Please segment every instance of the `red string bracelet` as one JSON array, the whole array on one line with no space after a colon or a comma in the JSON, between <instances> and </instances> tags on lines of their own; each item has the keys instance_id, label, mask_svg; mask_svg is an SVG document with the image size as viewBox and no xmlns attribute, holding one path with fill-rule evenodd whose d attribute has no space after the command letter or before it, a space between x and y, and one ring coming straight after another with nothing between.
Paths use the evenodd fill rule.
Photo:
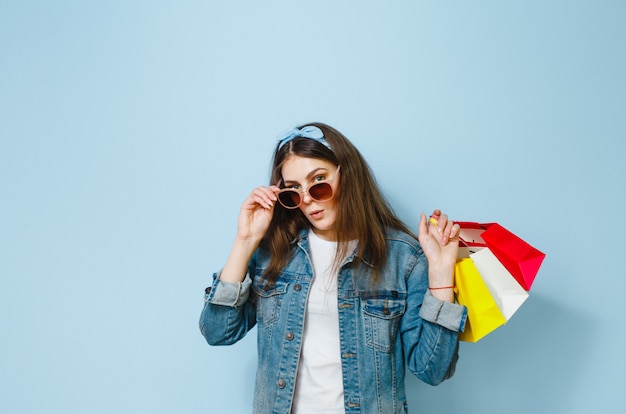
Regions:
<instances>
[{"instance_id":1,"label":"red string bracelet","mask_svg":"<svg viewBox=\"0 0 626 414\"><path fill-rule=\"evenodd\" d=\"M455 288L454 284L453 286L436 287L429 287L430 290L436 290L449 289L453 289Z\"/></svg>"}]
</instances>

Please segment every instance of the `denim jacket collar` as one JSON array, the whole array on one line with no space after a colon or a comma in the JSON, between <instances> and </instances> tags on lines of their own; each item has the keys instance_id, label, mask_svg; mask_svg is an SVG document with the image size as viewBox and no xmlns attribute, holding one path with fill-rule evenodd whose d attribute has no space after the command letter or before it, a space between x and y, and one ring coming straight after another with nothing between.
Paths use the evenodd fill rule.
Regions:
<instances>
[{"instance_id":1,"label":"denim jacket collar","mask_svg":"<svg viewBox=\"0 0 626 414\"><path fill-rule=\"evenodd\" d=\"M308 238L308 234L311 228L304 228L299 231L298 235L291 241L292 245L296 244L306 252L310 254L310 247ZM342 265L352 263L357 256L358 244L356 249L354 249L348 256ZM372 263L365 258L360 258L360 262L366 265L371 268L374 267Z\"/></svg>"}]
</instances>

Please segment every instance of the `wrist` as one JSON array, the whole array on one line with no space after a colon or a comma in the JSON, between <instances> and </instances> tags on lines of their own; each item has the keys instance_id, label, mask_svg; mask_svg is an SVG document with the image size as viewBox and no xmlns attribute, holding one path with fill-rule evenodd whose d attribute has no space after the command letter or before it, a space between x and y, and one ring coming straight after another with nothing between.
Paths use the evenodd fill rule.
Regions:
<instances>
[{"instance_id":1,"label":"wrist","mask_svg":"<svg viewBox=\"0 0 626 414\"><path fill-rule=\"evenodd\" d=\"M240 247L255 250L261 242L262 237L258 237L251 235L243 236L238 234L235 238L234 244Z\"/></svg>"},{"instance_id":2,"label":"wrist","mask_svg":"<svg viewBox=\"0 0 626 414\"><path fill-rule=\"evenodd\" d=\"M446 286L454 286L454 266L429 266L428 276L429 282L429 286L435 287Z\"/></svg>"},{"instance_id":3,"label":"wrist","mask_svg":"<svg viewBox=\"0 0 626 414\"><path fill-rule=\"evenodd\" d=\"M429 266L429 289L432 296L439 300L449 302L454 302L454 290L455 286L454 275L454 267L450 266Z\"/></svg>"},{"instance_id":4,"label":"wrist","mask_svg":"<svg viewBox=\"0 0 626 414\"><path fill-rule=\"evenodd\" d=\"M437 299L441 301L453 303L455 302L455 289L456 287L452 285L446 286L439 286L441 287L433 286L429 286L429 291L432 296Z\"/></svg>"},{"instance_id":5,"label":"wrist","mask_svg":"<svg viewBox=\"0 0 626 414\"><path fill-rule=\"evenodd\" d=\"M437 287L429 286L429 290L433 291L434 290L444 290L449 289L454 290L456 286L455 285L452 285L448 286L439 286Z\"/></svg>"}]
</instances>

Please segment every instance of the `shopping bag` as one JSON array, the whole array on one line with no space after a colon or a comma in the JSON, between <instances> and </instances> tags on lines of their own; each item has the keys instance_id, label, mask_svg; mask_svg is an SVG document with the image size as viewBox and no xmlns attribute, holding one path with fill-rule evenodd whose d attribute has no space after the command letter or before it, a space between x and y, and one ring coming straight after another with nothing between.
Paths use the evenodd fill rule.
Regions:
<instances>
[{"instance_id":1,"label":"shopping bag","mask_svg":"<svg viewBox=\"0 0 626 414\"><path fill-rule=\"evenodd\" d=\"M524 302L528 298L529 294L516 280L512 275L496 257L488 247L483 248L479 248L468 255L473 262L499 308L506 320L508 321Z\"/></svg>"},{"instance_id":2,"label":"shopping bag","mask_svg":"<svg viewBox=\"0 0 626 414\"><path fill-rule=\"evenodd\" d=\"M481 248L488 247L491 251L523 288L528 292L546 255L497 223L456 222L461 226L459 246L459 257L467 257Z\"/></svg>"},{"instance_id":3,"label":"shopping bag","mask_svg":"<svg viewBox=\"0 0 626 414\"><path fill-rule=\"evenodd\" d=\"M475 222L457 221L454 222L460 226L460 246L472 248L473 247L486 247L486 243L482 236L485 230L486 230L495 223L481 223Z\"/></svg>"},{"instance_id":4,"label":"shopping bag","mask_svg":"<svg viewBox=\"0 0 626 414\"><path fill-rule=\"evenodd\" d=\"M487 246L504 266L513 276L526 291L530 290L539 269L546 255L497 223L492 223L481 235Z\"/></svg>"},{"instance_id":5,"label":"shopping bag","mask_svg":"<svg viewBox=\"0 0 626 414\"><path fill-rule=\"evenodd\" d=\"M459 339L468 342L476 342L505 323L506 319L498 307L487 286L481 277L471 258L460 258L455 265L456 302L467 307L467 319L464 331L459 334Z\"/></svg>"},{"instance_id":6,"label":"shopping bag","mask_svg":"<svg viewBox=\"0 0 626 414\"><path fill-rule=\"evenodd\" d=\"M487 247L486 243L482 238L482 234L492 223L462 222L454 222L460 225L459 249L458 254L458 258L469 258L471 254L483 248Z\"/></svg>"}]
</instances>

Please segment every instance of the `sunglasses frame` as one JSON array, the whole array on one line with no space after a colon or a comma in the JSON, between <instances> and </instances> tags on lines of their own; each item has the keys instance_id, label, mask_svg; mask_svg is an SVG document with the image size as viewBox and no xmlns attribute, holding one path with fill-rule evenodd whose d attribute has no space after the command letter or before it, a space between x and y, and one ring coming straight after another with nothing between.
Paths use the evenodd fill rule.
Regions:
<instances>
[{"instance_id":1,"label":"sunglasses frame","mask_svg":"<svg viewBox=\"0 0 626 414\"><path fill-rule=\"evenodd\" d=\"M332 186L332 183L336 180L340 170L340 166L338 166L332 179L327 179L322 181L316 182L310 185L305 188L300 189L288 188L284 188L280 189L277 195L278 201L284 208L289 209L297 209L302 205L305 195L308 194L311 199L315 201L321 202L325 202L331 200L335 196L335 191ZM322 200L318 199L311 194L310 190L317 185L321 184L328 184L331 189L331 195L329 198ZM281 200L280 195L282 193L287 193L290 192L294 192L298 194L300 198L300 200L298 204L294 206L288 206L284 204ZM278 184L278 188L283 182L282 177Z\"/></svg>"}]
</instances>

